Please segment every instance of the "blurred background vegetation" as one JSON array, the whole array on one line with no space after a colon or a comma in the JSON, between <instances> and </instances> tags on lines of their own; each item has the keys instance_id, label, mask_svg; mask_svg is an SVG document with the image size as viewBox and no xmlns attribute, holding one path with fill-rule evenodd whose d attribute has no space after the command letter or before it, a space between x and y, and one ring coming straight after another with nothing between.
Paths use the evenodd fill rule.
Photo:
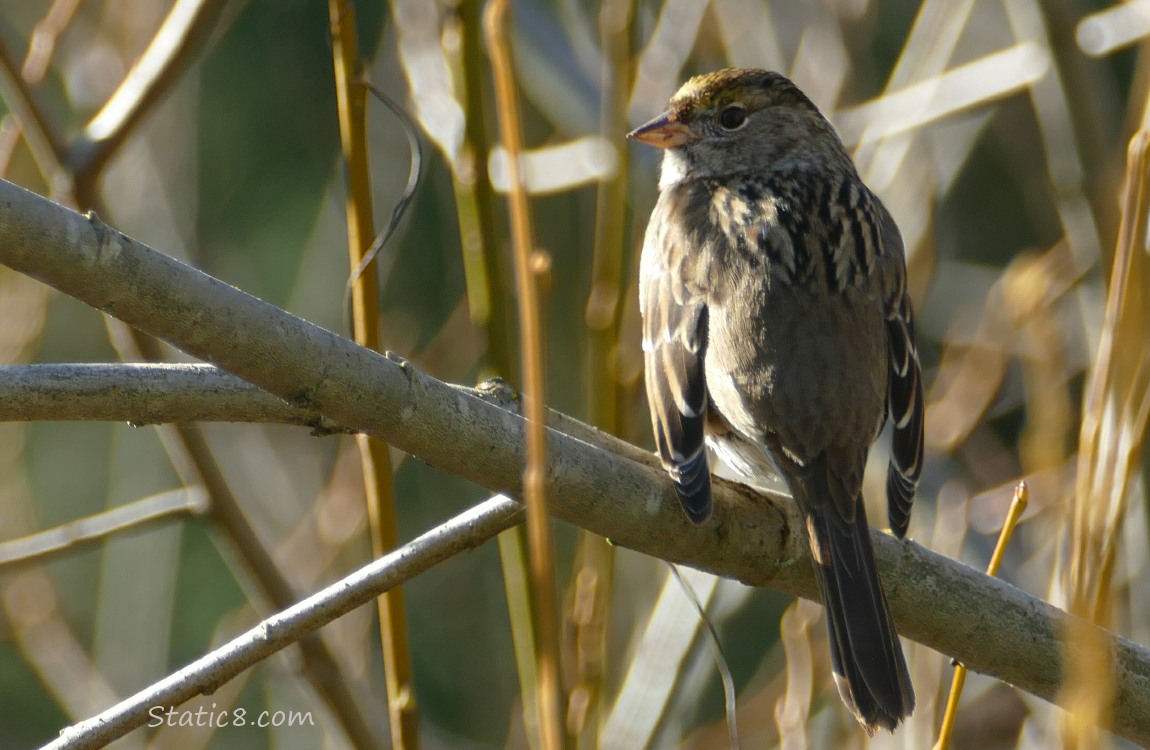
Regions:
<instances>
[{"instance_id":1,"label":"blurred background vegetation","mask_svg":"<svg viewBox=\"0 0 1150 750\"><path fill-rule=\"evenodd\" d=\"M983 568L1018 478L1029 480L1032 506L1007 555L1002 577L1064 607L1082 590L1105 591L1100 621L1139 642L1149 643L1144 393L1132 392L1107 431L1130 448L1107 534L1112 566L1094 579L1075 570L1075 517L1094 496L1075 488L1084 400L1104 332L1127 143L1145 119L1150 4L1046 0L825 0L803 3L780 0L523 0L514 3L514 40L536 243L542 253L548 404L645 446L651 442L641 382L635 273L639 243L656 192L657 155L625 143L624 132L656 113L688 75L730 65L769 67L788 73L839 127L866 180L890 207L905 236L928 398L928 460L910 533L920 543ZM145 0L37 0L0 6L0 170L6 179L85 209L144 242L325 327L346 333L347 230L328 7L303 0L176 2L200 15L186 50L101 164L59 145L100 143L102 109L174 7ZM355 3L365 77L412 112L426 147L422 176L409 212L379 256L381 343L443 380L470 384L497 372L517 383L513 290L491 77L476 0ZM268 613L239 551L227 547L211 515L186 513L52 561L0 568L0 748L34 746L179 667ZM568 713L581 747L626 747L727 747L722 687L693 612L661 563L556 526L566 672L587 710ZM951 669L943 654L910 648L919 709L900 734L867 740L845 717L829 676L819 611L767 590L691 575L720 635L736 687L743 745L801 747L929 747L935 737ZM422 746L528 748L500 550L490 545L438 567L404 587ZM358 453L351 437L313 438L300 428L215 424L202 427L225 480L296 592L307 593L365 562L371 554ZM182 486L157 432L121 423L0 423L0 540L9 540ZM117 747L347 747L345 728L291 653L263 664L199 703L205 707L312 711L314 727L141 730ZM100 314L0 267L0 363L115 361L120 355ZM957 720L956 748L1046 748L1070 742L1050 705L973 675ZM375 611L365 607L324 630L324 641L378 739L389 734ZM485 490L394 454L398 536L403 541L486 497ZM411 159L401 124L373 100L366 117L377 227L401 195ZM880 519L885 450L880 444L867 471L871 517ZM1149 319L1114 346L1140 353ZM40 118L25 140L20 125Z\"/></svg>"}]
</instances>

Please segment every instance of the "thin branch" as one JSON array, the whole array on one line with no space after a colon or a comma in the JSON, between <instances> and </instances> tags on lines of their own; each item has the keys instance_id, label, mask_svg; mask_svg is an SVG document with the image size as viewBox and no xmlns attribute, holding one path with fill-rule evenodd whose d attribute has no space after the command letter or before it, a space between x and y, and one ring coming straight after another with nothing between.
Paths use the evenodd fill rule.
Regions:
<instances>
[{"instance_id":1,"label":"thin branch","mask_svg":"<svg viewBox=\"0 0 1150 750\"><path fill-rule=\"evenodd\" d=\"M207 497L201 488L185 487L154 495L121 505L104 512L96 514L40 532L0 543L0 569L30 563L42 564L57 558L86 549L112 536L141 532L154 526L202 513L207 507Z\"/></svg>"},{"instance_id":2,"label":"thin branch","mask_svg":"<svg viewBox=\"0 0 1150 750\"><path fill-rule=\"evenodd\" d=\"M513 499L497 496L458 516L291 607L267 619L237 638L99 715L63 730L57 740L45 746L44 750L77 750L101 747L147 723L154 708L179 705L198 695L209 695L220 685L247 669L317 630L327 624L456 554L478 546L498 533L521 520L522 508Z\"/></svg>"},{"instance_id":3,"label":"thin branch","mask_svg":"<svg viewBox=\"0 0 1150 750\"><path fill-rule=\"evenodd\" d=\"M66 148L63 136L47 117L45 107L37 91L27 86L20 72L20 65L4 39L0 36L0 95L7 107L16 117L36 163L46 183L55 195L70 193L72 186L60 184L67 179L62 165Z\"/></svg>"},{"instance_id":4,"label":"thin branch","mask_svg":"<svg viewBox=\"0 0 1150 750\"><path fill-rule=\"evenodd\" d=\"M214 531L213 539L252 601L267 611L281 610L298 599L297 591L278 566L270 549L257 532L232 489L199 425L186 422L157 425L155 431L178 476L185 485L203 487L209 498L206 516ZM302 660L300 673L311 685L330 710L354 748L377 748L382 743L376 723L369 719L363 700L359 700L327 645L319 637L309 637L299 644ZM159 340L113 316L105 316L105 322L114 347L122 360L162 360L164 356Z\"/></svg>"},{"instance_id":5,"label":"thin branch","mask_svg":"<svg viewBox=\"0 0 1150 750\"><path fill-rule=\"evenodd\" d=\"M0 421L95 421L128 422L137 426L153 424L191 422L225 422L289 424L312 427L319 435L348 431L310 411L295 406L211 365L162 363L158 364L116 363L112 364L41 364L0 366Z\"/></svg>"},{"instance_id":6,"label":"thin branch","mask_svg":"<svg viewBox=\"0 0 1150 750\"><path fill-rule=\"evenodd\" d=\"M28 50L22 68L22 77L29 85L38 86L44 78L60 37L69 26L82 0L54 0L49 10L33 29L28 46Z\"/></svg>"},{"instance_id":7,"label":"thin branch","mask_svg":"<svg viewBox=\"0 0 1150 750\"><path fill-rule=\"evenodd\" d=\"M188 485L202 485L209 495L206 518L212 526L217 546L243 586L250 600L258 609L266 612L283 610L299 599L299 592L277 564L271 549L257 531L227 481L199 426L194 424L177 424L170 428L158 427L157 433L174 464L181 481ZM365 703L356 693L329 647L319 636L313 635L300 640L301 672L329 708L352 745L357 748L378 748L383 741L378 722L373 721Z\"/></svg>"},{"instance_id":8,"label":"thin branch","mask_svg":"<svg viewBox=\"0 0 1150 750\"><path fill-rule=\"evenodd\" d=\"M107 162L132 133L135 127L184 75L187 69L198 57L201 49L211 34L219 31L219 21L227 7L238 0L177 0L145 50L136 61L121 84L70 146L64 161L79 182L86 180L95 182Z\"/></svg>"},{"instance_id":9,"label":"thin branch","mask_svg":"<svg viewBox=\"0 0 1150 750\"><path fill-rule=\"evenodd\" d=\"M987 574L992 577L997 575L1006 550L1017 526L1028 504L1029 493L1025 481L1017 484L1009 510L987 568ZM952 684L938 737L932 750L949 750L961 696L963 692L967 668L959 662L954 669Z\"/></svg>"},{"instance_id":10,"label":"thin branch","mask_svg":"<svg viewBox=\"0 0 1150 750\"><path fill-rule=\"evenodd\" d=\"M298 599L298 593L276 563L270 548L260 536L239 502L198 424L182 422L171 425L157 425L155 431L177 474L185 485L202 487L210 497L205 515L214 530L213 540L245 589L250 601L268 611L282 610ZM358 748L378 747L382 741L362 702L356 696L327 645L319 637L308 637L299 644L302 661L300 674L308 680L337 720L352 744ZM104 316L113 345L122 360L163 359L160 341L114 316Z\"/></svg>"},{"instance_id":11,"label":"thin branch","mask_svg":"<svg viewBox=\"0 0 1150 750\"><path fill-rule=\"evenodd\" d=\"M373 353L149 248L100 223L5 182L0 182L0 262L144 329L271 392L353 428L362 429L446 471L498 491L521 494L525 423L506 409L507 395L451 386L424 375L401 358ZM811 599L818 598L798 510L783 497L716 480L714 520L696 528L681 514L670 482L651 454L563 416L547 430L547 475L556 517L648 554ZM1104 642L1113 662L1116 697L1109 723L1113 731L1137 743L1150 744L1150 650L1076 618L1008 584L916 545L874 530L872 537L895 621L904 635L959 660L969 669L996 677L1053 703L1058 697L1068 627L1085 628Z\"/></svg>"}]
</instances>

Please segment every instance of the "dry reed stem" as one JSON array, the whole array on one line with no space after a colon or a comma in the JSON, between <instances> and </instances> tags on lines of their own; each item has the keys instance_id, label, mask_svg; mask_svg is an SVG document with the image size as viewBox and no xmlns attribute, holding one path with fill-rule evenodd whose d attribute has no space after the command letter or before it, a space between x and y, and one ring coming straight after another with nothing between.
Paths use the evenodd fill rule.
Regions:
<instances>
[{"instance_id":1,"label":"dry reed stem","mask_svg":"<svg viewBox=\"0 0 1150 750\"><path fill-rule=\"evenodd\" d=\"M328 5L342 152L347 178L346 216L348 233L349 271L354 277L351 290L352 327L356 343L377 351L381 348L379 321L380 293L375 259L364 266L375 236L371 189L370 165L366 137L366 88L359 79L356 13L352 0L329 0ZM392 743L394 749L419 750L419 725L402 586L396 588L377 598L380 640L383 658ZM373 556L379 559L399 545L392 468L388 444L360 433L355 439L360 452Z\"/></svg>"},{"instance_id":2,"label":"dry reed stem","mask_svg":"<svg viewBox=\"0 0 1150 750\"><path fill-rule=\"evenodd\" d=\"M541 321L537 281L532 262L535 253L528 200L521 172L522 139L518 100L509 39L509 0L492 0L484 12L484 27L491 57L502 143L508 155L510 188L508 196L511 225L511 239L518 296L524 411L527 422L526 439L526 466L523 478L527 515L527 531L538 684L537 695L542 750L559 750L565 746L561 707L563 703L556 582L546 488L545 401Z\"/></svg>"},{"instance_id":3,"label":"dry reed stem","mask_svg":"<svg viewBox=\"0 0 1150 750\"><path fill-rule=\"evenodd\" d=\"M1027 506L1029 498L1026 482L1021 482L1017 485L1009 510L987 568L987 574L996 577L1004 555L1019 521ZM933 750L948 750L957 716L959 701L964 687L967 668L956 661L952 684L938 739Z\"/></svg>"},{"instance_id":4,"label":"dry reed stem","mask_svg":"<svg viewBox=\"0 0 1150 750\"><path fill-rule=\"evenodd\" d=\"M105 212L97 189L104 167L149 112L162 101L187 70L218 21L227 0L180 0L172 9L135 66L81 135L67 144L57 124L50 118L37 90L27 87L4 43L0 39L0 94L19 113L22 129L51 194L68 203ZM156 433L177 474L190 486L203 486L211 497L207 517L214 527L225 558L245 583L256 583L247 592L280 610L297 597L244 513L197 426L190 424L157 427ZM336 661L321 640L310 638L302 642L303 673L334 714L355 746L367 748L378 744L375 734L343 680L330 677L341 673ZM110 316L105 320L113 347L125 359L160 359L163 353L160 344Z\"/></svg>"},{"instance_id":5,"label":"dry reed stem","mask_svg":"<svg viewBox=\"0 0 1150 750\"><path fill-rule=\"evenodd\" d=\"M516 379L514 315L499 260L501 245L496 231L495 196L488 169L491 140L486 121L483 34L480 2L463 2L456 7L455 27L458 32L458 48L445 50L456 80L463 84L461 102L465 118L463 140L458 155L444 153L452 163L453 185L468 309L472 324L484 334L485 351L480 370L485 378ZM530 594L527 541L523 526L516 526L500 534L498 542L503 583L519 686L522 718L527 737L538 737L537 673Z\"/></svg>"},{"instance_id":6,"label":"dry reed stem","mask_svg":"<svg viewBox=\"0 0 1150 750\"><path fill-rule=\"evenodd\" d=\"M1118 242L1111 277L1102 334L1086 394L1081 426L1075 501L1069 519L1070 557L1062 580L1070 611L1105 628L1110 626L1117 594L1112 584L1123 528L1128 515L1131 479L1138 468L1150 410L1150 349L1145 346L1150 318L1150 264L1146 251L1147 232L1146 218L1150 210L1150 131L1142 130L1130 142ZM1066 698L1072 712L1064 728L1064 739L1073 746L1097 746L1096 724L1106 722L1117 694L1111 656L1105 644L1088 628L1074 628L1068 638Z\"/></svg>"}]
</instances>

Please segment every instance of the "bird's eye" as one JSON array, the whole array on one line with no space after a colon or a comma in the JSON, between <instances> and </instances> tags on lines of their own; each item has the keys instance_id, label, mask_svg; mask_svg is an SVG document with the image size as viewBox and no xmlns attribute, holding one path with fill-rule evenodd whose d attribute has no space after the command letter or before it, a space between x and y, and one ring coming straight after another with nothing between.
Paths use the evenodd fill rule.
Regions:
<instances>
[{"instance_id":1,"label":"bird's eye","mask_svg":"<svg viewBox=\"0 0 1150 750\"><path fill-rule=\"evenodd\" d=\"M719 114L719 123L722 128L726 130L731 131L738 129L746 122L747 114L745 108L740 105L735 104L724 108Z\"/></svg>"}]
</instances>

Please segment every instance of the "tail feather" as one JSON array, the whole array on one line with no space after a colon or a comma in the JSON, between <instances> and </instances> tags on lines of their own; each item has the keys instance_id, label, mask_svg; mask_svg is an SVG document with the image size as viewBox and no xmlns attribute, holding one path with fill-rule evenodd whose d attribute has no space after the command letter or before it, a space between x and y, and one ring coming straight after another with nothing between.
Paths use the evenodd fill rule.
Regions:
<instances>
[{"instance_id":1,"label":"tail feather","mask_svg":"<svg viewBox=\"0 0 1150 750\"><path fill-rule=\"evenodd\" d=\"M879 579L863 504L858 501L854 521L846 521L830 506L803 503L815 557L815 569L827 617L832 664L841 697L869 734L881 728L893 731L900 721L913 711L915 699L906 663Z\"/></svg>"}]
</instances>

